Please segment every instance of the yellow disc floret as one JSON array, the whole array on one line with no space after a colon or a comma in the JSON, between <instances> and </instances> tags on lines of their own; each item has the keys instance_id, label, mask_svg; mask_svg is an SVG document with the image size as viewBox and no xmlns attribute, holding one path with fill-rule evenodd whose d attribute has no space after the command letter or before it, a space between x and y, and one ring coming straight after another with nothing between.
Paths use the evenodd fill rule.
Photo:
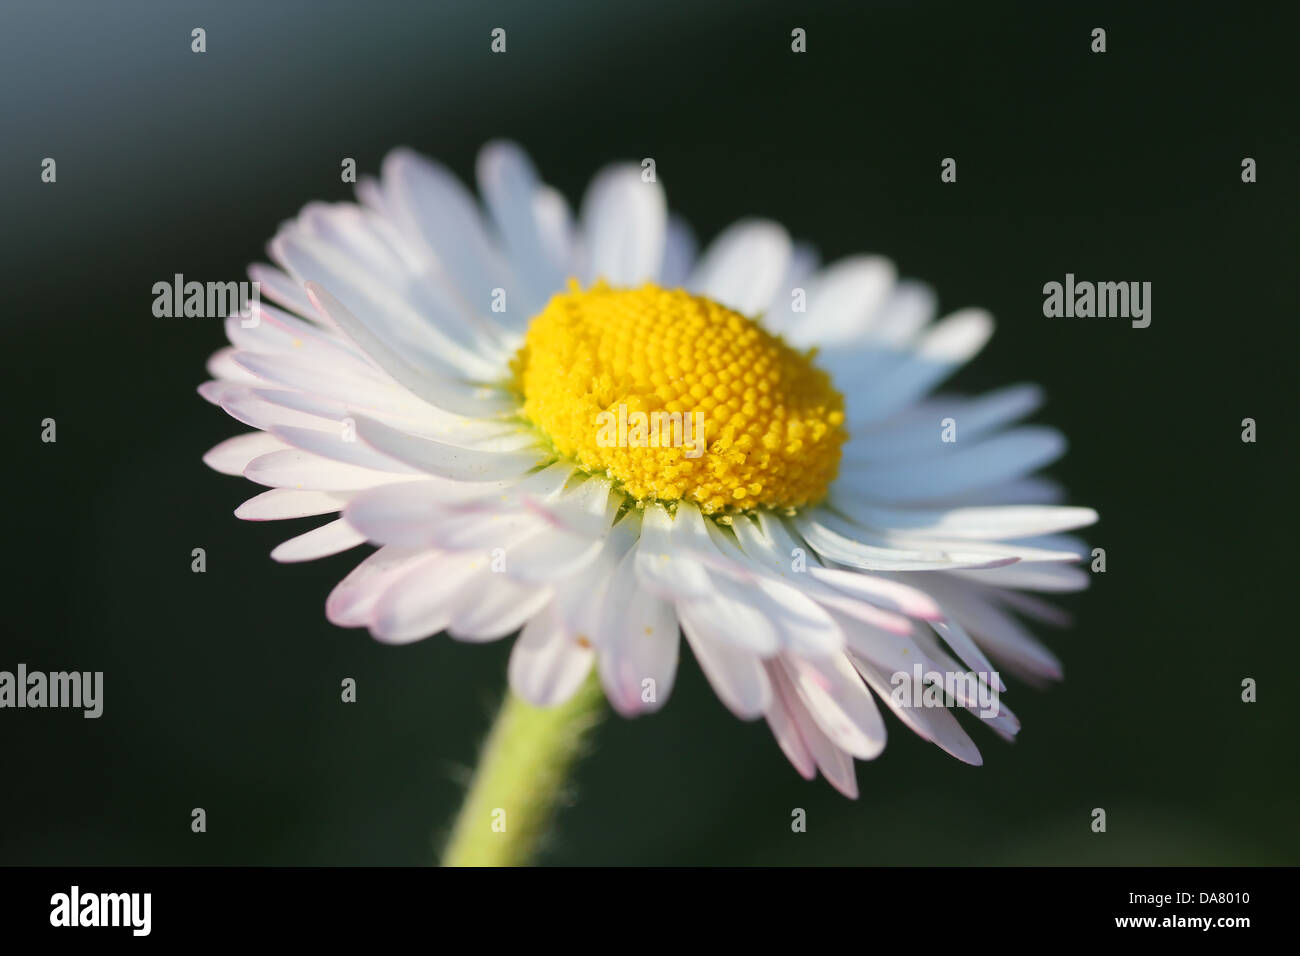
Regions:
<instances>
[{"instance_id":1,"label":"yellow disc floret","mask_svg":"<svg viewBox=\"0 0 1300 956\"><path fill-rule=\"evenodd\" d=\"M555 295L530 325L524 344L511 363L517 389L523 394L523 414L550 439L556 451L592 474L607 475L638 502L692 500L707 514L764 508L792 509L820 501L836 474L845 433L843 401L825 372L812 365L812 353L799 352L746 317L704 297L647 284L635 289L615 289L602 282L585 291L572 282L569 291Z\"/></svg>"}]
</instances>

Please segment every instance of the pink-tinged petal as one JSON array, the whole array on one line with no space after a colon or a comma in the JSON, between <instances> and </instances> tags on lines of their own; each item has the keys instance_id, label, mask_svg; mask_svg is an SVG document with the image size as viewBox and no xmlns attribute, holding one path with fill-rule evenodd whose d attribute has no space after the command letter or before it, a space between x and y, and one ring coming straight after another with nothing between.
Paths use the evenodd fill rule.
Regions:
<instances>
[{"instance_id":1,"label":"pink-tinged petal","mask_svg":"<svg viewBox=\"0 0 1300 956\"><path fill-rule=\"evenodd\" d=\"M815 567L808 570L810 576L846 594L910 617L925 620L936 620L942 618L942 611L930 596L921 589L872 574L840 569Z\"/></svg>"},{"instance_id":2,"label":"pink-tinged petal","mask_svg":"<svg viewBox=\"0 0 1300 956\"><path fill-rule=\"evenodd\" d=\"M868 689L846 656L841 653L825 660L815 662L789 654L782 657L783 665L803 704L821 729L839 749L861 759L873 759L883 751L886 740L885 726Z\"/></svg>"},{"instance_id":3,"label":"pink-tinged petal","mask_svg":"<svg viewBox=\"0 0 1300 956\"><path fill-rule=\"evenodd\" d=\"M251 279L259 284L260 294L304 317L312 318L315 314L304 287L283 271L268 265L257 263L249 266L248 272Z\"/></svg>"},{"instance_id":4,"label":"pink-tinged petal","mask_svg":"<svg viewBox=\"0 0 1300 956\"><path fill-rule=\"evenodd\" d=\"M215 379L222 383L253 385L262 384L262 379L238 365L234 360L237 350L231 347L227 347L219 350L210 357L206 365L207 372ZM215 399L209 398L208 400L216 403Z\"/></svg>"},{"instance_id":5,"label":"pink-tinged petal","mask_svg":"<svg viewBox=\"0 0 1300 956\"><path fill-rule=\"evenodd\" d=\"M760 656L751 652L732 647L699 633L688 619L682 616L678 611L683 631L707 679L725 706L741 719L752 720L763 714L771 704L771 685Z\"/></svg>"},{"instance_id":6,"label":"pink-tinged petal","mask_svg":"<svg viewBox=\"0 0 1300 956\"><path fill-rule=\"evenodd\" d=\"M536 614L529 620L513 647L508 666L508 678L512 690L527 702L537 707L553 707L565 703L576 693L591 670L594 655L591 649L565 633L550 606Z\"/></svg>"},{"instance_id":7,"label":"pink-tinged petal","mask_svg":"<svg viewBox=\"0 0 1300 956\"><path fill-rule=\"evenodd\" d=\"M467 368L441 367L425 355L416 365L394 347L390 346L321 285L310 281L306 286L314 303L380 368L395 382L415 396L431 405L459 415L484 418L508 412L514 408L514 401L498 389L466 381L470 374L487 372L474 366ZM500 376L504 370L495 366L491 374Z\"/></svg>"},{"instance_id":8,"label":"pink-tinged petal","mask_svg":"<svg viewBox=\"0 0 1300 956\"><path fill-rule=\"evenodd\" d=\"M478 597L479 589L467 594L466 586L486 563L486 555L454 555L432 551L402 566L400 573L385 582L386 586L381 596L374 603L369 622L370 630L375 638L386 643L407 643L433 635L445 629L450 621L452 608L457 599Z\"/></svg>"},{"instance_id":9,"label":"pink-tinged petal","mask_svg":"<svg viewBox=\"0 0 1300 956\"><path fill-rule=\"evenodd\" d=\"M243 520L259 521L291 519L340 512L348 500L348 495L316 491L302 491L291 489L272 489L247 500L236 509L235 516Z\"/></svg>"},{"instance_id":10,"label":"pink-tinged petal","mask_svg":"<svg viewBox=\"0 0 1300 956\"><path fill-rule=\"evenodd\" d=\"M302 562L333 555L365 543L366 538L340 519L285 541L271 552L272 559L284 563Z\"/></svg>"},{"instance_id":11,"label":"pink-tinged petal","mask_svg":"<svg viewBox=\"0 0 1300 956\"><path fill-rule=\"evenodd\" d=\"M417 562L430 557L428 550L386 546L378 549L349 573L331 592L326 601L326 616L331 623L343 627L359 627L369 623L376 603L392 583Z\"/></svg>"},{"instance_id":12,"label":"pink-tinged petal","mask_svg":"<svg viewBox=\"0 0 1300 956\"><path fill-rule=\"evenodd\" d=\"M535 614L549 603L553 595L553 589L549 586L525 584L510 579L504 574L486 568L479 571L477 577L458 598L453 609L447 630L453 638L464 641L479 642L497 640L519 630Z\"/></svg>"},{"instance_id":13,"label":"pink-tinged petal","mask_svg":"<svg viewBox=\"0 0 1300 956\"><path fill-rule=\"evenodd\" d=\"M781 665L774 660L767 662L766 666L773 689L773 701L765 716L778 745L799 774L807 780L815 779L817 771L816 760L801 734L792 712L798 701L787 702L788 685L772 672Z\"/></svg>"},{"instance_id":14,"label":"pink-tinged petal","mask_svg":"<svg viewBox=\"0 0 1300 956\"><path fill-rule=\"evenodd\" d=\"M255 457L244 469L244 476L257 483L270 487L293 488L301 490L332 491L358 491L384 484L410 481L409 473L386 473L330 460L298 449L287 448Z\"/></svg>"},{"instance_id":15,"label":"pink-tinged petal","mask_svg":"<svg viewBox=\"0 0 1300 956\"><path fill-rule=\"evenodd\" d=\"M851 799L856 799L858 794L853 757L837 747L817 724L799 698L797 690L783 668L777 667L771 670L771 683L774 688L779 688L784 702L801 738L806 745L823 775L838 791Z\"/></svg>"},{"instance_id":16,"label":"pink-tinged petal","mask_svg":"<svg viewBox=\"0 0 1300 956\"><path fill-rule=\"evenodd\" d=\"M964 762L979 767L983 762L979 749L962 728L951 712L945 708L929 708L915 704L906 707L894 693L895 689L888 674L871 664L854 657L853 662L867 683L905 725L923 739L932 742L951 755Z\"/></svg>"},{"instance_id":17,"label":"pink-tinged petal","mask_svg":"<svg viewBox=\"0 0 1300 956\"><path fill-rule=\"evenodd\" d=\"M220 473L230 475L242 475L251 462L260 456L288 449L287 444L280 439L267 433L259 431L235 436L216 445L203 456L204 463Z\"/></svg>"}]
</instances>

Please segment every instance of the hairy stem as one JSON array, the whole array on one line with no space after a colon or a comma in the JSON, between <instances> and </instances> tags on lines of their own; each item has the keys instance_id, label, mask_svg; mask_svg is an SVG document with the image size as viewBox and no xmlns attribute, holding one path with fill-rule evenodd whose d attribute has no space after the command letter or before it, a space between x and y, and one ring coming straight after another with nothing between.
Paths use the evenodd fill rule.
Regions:
<instances>
[{"instance_id":1,"label":"hairy stem","mask_svg":"<svg viewBox=\"0 0 1300 956\"><path fill-rule=\"evenodd\" d=\"M443 854L444 866L512 866L530 863L565 792L567 777L604 712L602 689L594 671L581 688L566 704L541 710L526 703L508 691L482 751L474 776Z\"/></svg>"}]
</instances>

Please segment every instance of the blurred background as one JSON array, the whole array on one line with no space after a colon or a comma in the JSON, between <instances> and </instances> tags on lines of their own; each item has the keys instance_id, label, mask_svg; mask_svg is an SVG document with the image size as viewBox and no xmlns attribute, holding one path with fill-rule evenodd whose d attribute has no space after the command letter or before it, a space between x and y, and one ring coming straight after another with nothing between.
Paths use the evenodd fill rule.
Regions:
<instances>
[{"instance_id":1,"label":"blurred background","mask_svg":"<svg viewBox=\"0 0 1300 956\"><path fill-rule=\"evenodd\" d=\"M1087 537L1107 551L1108 571L1068 603L1076 626L1042 635L1065 662L1066 680L1043 693L1012 681L1006 700L1025 728L1014 746L980 732L985 767L965 767L888 719L892 740L880 759L858 766L858 802L796 776L762 724L737 722L714 697L688 653L671 704L654 718L606 721L542 860L554 864L1207 864L1300 862L1293 686L1297 665L1288 499L1294 498L1294 353L1297 149L1291 35L1281 4L1159 11L1152 5L655 1L649 4L250 2L6 2L0 9L0 175L3 381L9 489L0 667L105 672L105 716L87 721L76 711L0 710L0 864L419 864L431 861L502 691L509 641L479 648L440 637L396 649L326 623L322 602L359 554L288 567L269 561L270 548L313 523L239 523L231 511L257 488L206 469L199 456L242 428L196 396L207 356L224 342L217 320L154 318L152 286L178 272L201 281L242 279L280 223L312 199L343 200L342 158L373 174L389 148L406 143L471 177L476 149L495 136L519 140L549 180L576 202L593 171L610 160L653 157L670 200L706 240L741 215L773 216L828 257L878 251L937 289L944 311L980 304L1000 322L991 346L951 384L960 391L1037 380L1050 397L1038 419L1062 427L1072 450L1052 471L1103 518ZM1152 324L1042 317L1042 286L1070 272L1081 279L1152 281ZM941 158L957 158L958 184L940 184ZM357 679L358 703L339 703L342 678ZM808 833L790 833L793 807L808 810ZM1244 416L1258 420L1258 443L1239 441ZM1090 832L1092 808L1108 810L1108 833ZM207 810L208 833L190 832L191 808ZM43 418L57 419L58 444L39 441ZM1107 29L1107 53L1089 52L1092 28ZM1258 160L1258 184L1240 182L1245 156ZM1244 677L1259 681L1258 703L1240 702ZM807 30L807 54L790 53L792 28ZM57 159L57 184L40 182L42 158ZM507 54L489 52L494 27L507 29ZM190 572L192 548L207 549L207 573ZM207 53L190 52L192 28L206 29Z\"/></svg>"}]
</instances>

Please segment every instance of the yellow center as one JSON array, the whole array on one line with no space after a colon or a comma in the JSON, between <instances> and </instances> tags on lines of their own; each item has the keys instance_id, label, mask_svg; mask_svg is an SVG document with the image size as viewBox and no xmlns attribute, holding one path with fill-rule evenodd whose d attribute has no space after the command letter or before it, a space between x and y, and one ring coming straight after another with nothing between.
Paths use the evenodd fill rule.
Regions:
<instances>
[{"instance_id":1,"label":"yellow center","mask_svg":"<svg viewBox=\"0 0 1300 956\"><path fill-rule=\"evenodd\" d=\"M551 440L557 452L591 473L607 475L638 502L692 500L707 514L763 508L791 509L817 502L824 496L837 471L845 432L842 399L825 372L812 365L812 353L800 353L744 316L706 298L648 283L635 289L615 289L601 282L584 292L572 281L568 291L555 295L531 323L524 344L511 363L525 416Z\"/></svg>"}]
</instances>

